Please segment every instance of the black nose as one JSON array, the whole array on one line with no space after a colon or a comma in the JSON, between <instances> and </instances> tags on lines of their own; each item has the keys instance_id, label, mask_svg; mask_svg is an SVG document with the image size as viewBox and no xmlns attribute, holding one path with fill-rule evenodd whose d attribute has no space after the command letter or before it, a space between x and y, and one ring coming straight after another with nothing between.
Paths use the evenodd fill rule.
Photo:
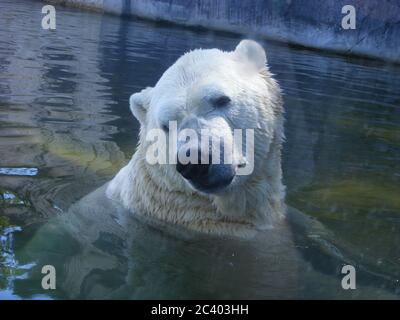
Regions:
<instances>
[{"instance_id":1,"label":"black nose","mask_svg":"<svg viewBox=\"0 0 400 320\"><path fill-rule=\"evenodd\" d=\"M180 162L179 157L178 157L177 161L176 170L185 178L189 180L196 181L204 179L208 175L210 166L211 159L209 159L209 163L207 164L200 163L201 161L201 154L199 151L198 158L198 163L190 163L184 164Z\"/></svg>"},{"instance_id":2,"label":"black nose","mask_svg":"<svg viewBox=\"0 0 400 320\"><path fill-rule=\"evenodd\" d=\"M235 175L234 165L228 164L212 164L212 156L209 154L208 164L201 160L201 152L199 151L198 157L199 163L190 163L185 164L180 161L178 156L176 169L183 177L189 181L192 186L196 189L206 193L213 193L221 191L231 183Z\"/></svg>"}]
</instances>

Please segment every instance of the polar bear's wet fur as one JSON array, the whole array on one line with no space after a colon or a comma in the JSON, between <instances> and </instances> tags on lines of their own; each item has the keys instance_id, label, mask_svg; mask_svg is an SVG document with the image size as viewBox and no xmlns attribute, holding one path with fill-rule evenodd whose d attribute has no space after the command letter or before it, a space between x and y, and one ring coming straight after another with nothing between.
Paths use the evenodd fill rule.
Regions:
<instances>
[{"instance_id":1,"label":"polar bear's wet fur","mask_svg":"<svg viewBox=\"0 0 400 320\"><path fill-rule=\"evenodd\" d=\"M139 145L131 160L115 177L107 187L107 196L121 203L135 214L145 216L200 232L225 235L243 235L258 229L270 228L282 218L284 209L284 188L281 181L281 147L284 136L283 129L283 109L280 88L268 69L265 51L258 43L250 40L242 40L234 51L227 52L216 49L199 49L188 52L178 59L162 76L154 87L150 87L132 95L130 99L131 110L141 125ZM168 164L149 164L146 160L146 151L150 143L145 137L148 130L156 128L165 129L166 123L176 119L179 129L191 127L196 130L209 127L218 128L222 137L229 138L234 129L254 129L254 170L249 176L234 175L238 163L231 165L232 182L220 188L216 192L196 187L196 183L187 180L177 169L176 165ZM228 101L222 107L214 104L222 95ZM213 178L223 177L226 173L217 170Z\"/></svg>"}]
</instances>

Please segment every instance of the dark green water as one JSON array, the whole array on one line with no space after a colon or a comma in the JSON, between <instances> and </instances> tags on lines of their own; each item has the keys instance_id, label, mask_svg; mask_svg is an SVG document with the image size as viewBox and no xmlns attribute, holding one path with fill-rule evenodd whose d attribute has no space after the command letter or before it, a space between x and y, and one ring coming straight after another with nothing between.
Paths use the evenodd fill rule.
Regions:
<instances>
[{"instance_id":1,"label":"dark green water","mask_svg":"<svg viewBox=\"0 0 400 320\"><path fill-rule=\"evenodd\" d=\"M299 298L400 298L400 68L380 62L331 55L264 42L270 66L283 89L286 113L285 133L287 138L283 154L284 183L287 187L287 204L323 224L324 231L307 226L295 228L296 249L312 272L300 272L294 284L288 274L278 275L284 279L279 285L247 280L246 276L227 286L217 274L224 265L238 266L249 264L252 271L269 267L257 263L259 256L239 258L232 262L230 245L243 253L242 244L222 243L210 251L205 244L174 239L143 226L137 226L133 241L107 217L94 247L64 231L63 223L73 225L76 233L82 232L73 221L62 222L71 205L109 180L130 158L137 142L138 124L129 111L128 100L130 94L155 83L164 71L184 52L199 47L233 50L240 38L232 35L180 28L57 7L57 30L49 31L41 29L41 3L1 0L0 5L0 216L9 218L13 228L3 228L7 221L0 220L2 231L0 246L0 298L219 298L242 297L239 292L256 292L255 297L280 298L294 288ZM340 269L345 262L356 266L358 289L345 292L340 288ZM53 263L57 269L57 291L46 291L41 288L40 266ZM88 235L92 224L87 224Z\"/></svg>"}]
</instances>

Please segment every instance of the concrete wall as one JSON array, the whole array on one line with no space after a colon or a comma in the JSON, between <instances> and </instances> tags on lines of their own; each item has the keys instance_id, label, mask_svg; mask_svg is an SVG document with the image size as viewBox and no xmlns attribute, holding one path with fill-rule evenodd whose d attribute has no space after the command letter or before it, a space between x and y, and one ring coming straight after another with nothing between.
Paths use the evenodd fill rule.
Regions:
<instances>
[{"instance_id":1,"label":"concrete wall","mask_svg":"<svg viewBox=\"0 0 400 320\"><path fill-rule=\"evenodd\" d=\"M396 0L253 0L246 1L242 0L52 0L57 2L95 8L108 12L137 16L154 20L162 20L184 25L197 26L240 33L249 36L258 36L316 48L369 56L400 63L400 1ZM344 30L341 26L342 16L342 6L352 4L356 9L356 30Z\"/></svg>"}]
</instances>

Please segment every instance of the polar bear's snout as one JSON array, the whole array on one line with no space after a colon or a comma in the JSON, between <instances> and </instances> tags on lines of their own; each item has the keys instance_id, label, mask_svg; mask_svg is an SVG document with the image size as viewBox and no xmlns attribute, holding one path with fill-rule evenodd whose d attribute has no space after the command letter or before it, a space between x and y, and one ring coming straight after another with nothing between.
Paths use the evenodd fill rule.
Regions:
<instances>
[{"instance_id":1,"label":"polar bear's snout","mask_svg":"<svg viewBox=\"0 0 400 320\"><path fill-rule=\"evenodd\" d=\"M189 184L191 188L201 192L210 194L220 192L227 188L233 181L237 173L237 169L240 162L234 149L232 130L227 120L222 116L217 113L202 115L190 115L182 120L178 128L178 134L176 170Z\"/></svg>"},{"instance_id":2,"label":"polar bear's snout","mask_svg":"<svg viewBox=\"0 0 400 320\"><path fill-rule=\"evenodd\" d=\"M208 157L208 163L196 162L187 162L183 163L178 156L176 170L196 189L205 193L215 193L224 189L230 184L235 176L235 169L233 165L220 163L218 164L214 164L212 158L212 153ZM198 160L203 158L200 149L198 152Z\"/></svg>"}]
</instances>

